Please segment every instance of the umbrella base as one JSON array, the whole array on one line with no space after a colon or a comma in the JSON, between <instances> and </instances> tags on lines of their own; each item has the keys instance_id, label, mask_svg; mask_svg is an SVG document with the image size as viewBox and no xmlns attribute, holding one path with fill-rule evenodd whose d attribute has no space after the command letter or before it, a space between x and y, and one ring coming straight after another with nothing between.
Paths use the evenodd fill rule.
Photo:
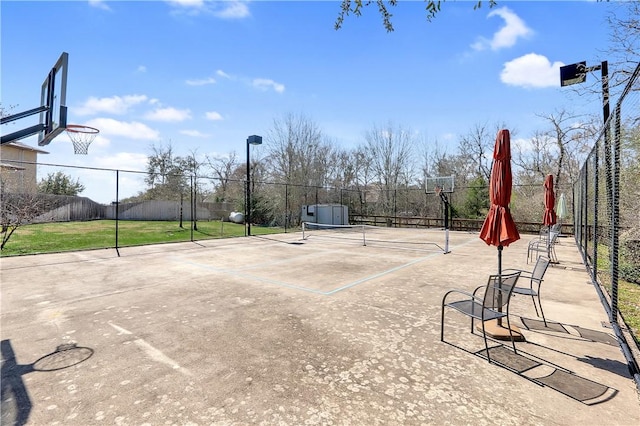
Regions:
<instances>
[{"instance_id":1,"label":"umbrella base","mask_svg":"<svg viewBox=\"0 0 640 426\"><path fill-rule=\"evenodd\" d=\"M510 341L511 339L510 333L505 321L501 324L498 323L498 320L490 320L485 322L485 331L488 336L494 339L499 340L506 340ZM511 327L511 332L513 335L514 341L522 342L525 341L524 335L523 335L518 327L512 324ZM482 324L477 324L476 327L477 331L482 331Z\"/></svg>"}]
</instances>

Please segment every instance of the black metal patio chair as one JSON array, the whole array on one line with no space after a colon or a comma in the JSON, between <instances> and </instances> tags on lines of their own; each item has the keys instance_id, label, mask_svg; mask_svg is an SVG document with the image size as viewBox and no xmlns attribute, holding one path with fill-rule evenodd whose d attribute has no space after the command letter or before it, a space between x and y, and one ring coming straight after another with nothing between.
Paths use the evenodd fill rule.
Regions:
<instances>
[{"instance_id":1,"label":"black metal patio chair","mask_svg":"<svg viewBox=\"0 0 640 426\"><path fill-rule=\"evenodd\" d=\"M511 272L518 271L522 274L520 276L524 278L529 279L530 283L529 287L514 287L513 294L527 295L531 296L537 316L542 316L546 328L547 325L540 299L540 288L550 262L549 258L543 256L539 256L532 271L528 271L516 269L507 269L503 272ZM540 308L540 313L538 313L538 305ZM536 297L538 301L536 305Z\"/></svg>"},{"instance_id":2,"label":"black metal patio chair","mask_svg":"<svg viewBox=\"0 0 640 426\"><path fill-rule=\"evenodd\" d=\"M441 329L441 341L444 341L444 331L445 309L447 307L452 308L461 313L471 318L471 333L474 334L474 320L480 320L482 325L482 332L488 361L491 362L488 343L487 333L485 327L485 322L492 320L501 321L506 318L506 320L511 342L515 353L517 353L513 333L510 325L509 314L509 302L521 272L519 271L497 275L490 275L486 285L477 287L472 294L463 290L454 289L446 292L442 300ZM447 302L447 298L451 295L465 296L454 301ZM481 298L476 294L484 287L484 293Z\"/></svg>"}]
</instances>

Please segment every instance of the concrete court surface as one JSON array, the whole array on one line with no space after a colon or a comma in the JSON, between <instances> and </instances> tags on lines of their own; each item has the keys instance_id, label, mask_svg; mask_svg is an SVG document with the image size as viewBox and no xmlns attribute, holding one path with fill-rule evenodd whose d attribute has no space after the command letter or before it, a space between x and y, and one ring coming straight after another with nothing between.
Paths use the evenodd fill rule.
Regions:
<instances>
[{"instance_id":1,"label":"concrete court surface","mask_svg":"<svg viewBox=\"0 0 640 426\"><path fill-rule=\"evenodd\" d=\"M487 363L482 337L470 332L468 318L450 309L445 312L445 342L440 341L441 299L448 289L472 290L497 271L497 250L481 241L476 233L451 232L451 252L445 255L435 245L387 244L372 240L365 246L351 240L314 238L302 242L300 233L126 248L80 252L1 258L2 424L55 425L239 425L250 424L273 425L640 425L640 404L637 389L611 329L605 328L607 316L583 266L573 238L563 238L557 248L560 263L549 268L541 293L548 327L537 318L530 297L516 296L511 305L511 317L526 337L514 355L509 342L490 344L494 363ZM532 269L526 262L527 234L520 240L503 250L503 267ZM413 239L443 244L442 230L411 230ZM410 239L404 229L398 240Z\"/></svg>"}]
</instances>

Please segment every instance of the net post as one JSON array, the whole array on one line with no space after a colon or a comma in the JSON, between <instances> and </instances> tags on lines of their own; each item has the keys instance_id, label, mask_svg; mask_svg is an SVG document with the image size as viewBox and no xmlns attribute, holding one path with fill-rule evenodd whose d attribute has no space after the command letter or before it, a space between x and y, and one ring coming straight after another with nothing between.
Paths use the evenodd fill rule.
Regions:
<instances>
[{"instance_id":1,"label":"net post","mask_svg":"<svg viewBox=\"0 0 640 426\"><path fill-rule=\"evenodd\" d=\"M306 240L305 236L305 232L306 222L302 222L302 239L305 240Z\"/></svg>"},{"instance_id":2,"label":"net post","mask_svg":"<svg viewBox=\"0 0 640 426\"><path fill-rule=\"evenodd\" d=\"M361 225L362 227L363 244L363 246L366 246L366 242L365 229L365 225Z\"/></svg>"},{"instance_id":3,"label":"net post","mask_svg":"<svg viewBox=\"0 0 640 426\"><path fill-rule=\"evenodd\" d=\"M450 253L449 246L449 228L445 229L445 247L444 254L446 254Z\"/></svg>"}]
</instances>

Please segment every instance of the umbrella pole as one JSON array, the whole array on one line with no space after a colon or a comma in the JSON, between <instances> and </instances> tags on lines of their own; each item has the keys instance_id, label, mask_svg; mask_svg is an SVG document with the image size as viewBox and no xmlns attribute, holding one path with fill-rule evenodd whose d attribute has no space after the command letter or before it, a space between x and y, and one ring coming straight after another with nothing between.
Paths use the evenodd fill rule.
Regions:
<instances>
[{"instance_id":1,"label":"umbrella pole","mask_svg":"<svg viewBox=\"0 0 640 426\"><path fill-rule=\"evenodd\" d=\"M498 308L499 312L502 312L502 291L501 293L502 277L501 275L502 271L502 255L503 247L504 246L500 245L497 247L498 251L498 277L499 283L498 304ZM502 318L498 318L498 326L502 327Z\"/></svg>"},{"instance_id":2,"label":"umbrella pole","mask_svg":"<svg viewBox=\"0 0 640 426\"><path fill-rule=\"evenodd\" d=\"M497 340L511 340L513 337L513 341L525 341L524 337L517 326L510 324L508 326L504 326L501 318L489 321L484 327L483 331L488 335ZM497 300L498 304L498 311L502 313L502 256L503 246L500 245L497 247L498 251L498 277L499 283Z\"/></svg>"}]
</instances>

